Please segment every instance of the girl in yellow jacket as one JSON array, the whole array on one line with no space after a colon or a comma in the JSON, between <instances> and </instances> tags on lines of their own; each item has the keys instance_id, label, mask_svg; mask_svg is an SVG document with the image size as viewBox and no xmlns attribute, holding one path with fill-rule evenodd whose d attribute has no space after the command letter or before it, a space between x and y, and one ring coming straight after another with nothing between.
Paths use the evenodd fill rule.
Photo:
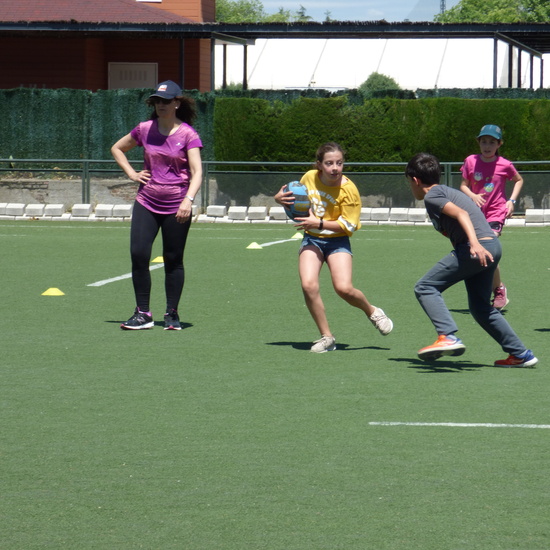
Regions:
<instances>
[{"instance_id":1,"label":"girl in yellow jacket","mask_svg":"<svg viewBox=\"0 0 550 550\"><path fill-rule=\"evenodd\" d=\"M297 228L305 231L299 252L299 271L302 289L308 309L322 337L313 343L312 352L321 353L337 349L335 339L330 329L320 291L319 277L322 266L326 262L330 271L333 285L337 294L351 305L362 310L381 334L386 335L392 331L393 323L381 309L370 304L363 292L354 287L352 281L352 257L350 238L360 226L361 199L355 184L343 174L344 152L339 144L330 141L319 148L316 155L316 169L310 170L302 177L301 182L307 187L311 208L307 217L295 218ZM294 198L291 191L285 191L284 185L275 196L275 201L284 206L292 205Z\"/></svg>"}]
</instances>

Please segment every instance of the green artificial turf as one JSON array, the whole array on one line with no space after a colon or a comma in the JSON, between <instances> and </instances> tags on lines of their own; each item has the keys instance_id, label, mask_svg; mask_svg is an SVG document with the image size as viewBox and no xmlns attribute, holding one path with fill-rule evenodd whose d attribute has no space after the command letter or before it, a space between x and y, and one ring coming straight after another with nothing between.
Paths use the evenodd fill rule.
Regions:
<instances>
[{"instance_id":1,"label":"green artificial turf","mask_svg":"<svg viewBox=\"0 0 550 550\"><path fill-rule=\"evenodd\" d=\"M550 426L548 356L549 228L507 228L502 237L505 255L500 267L511 298L506 317L539 359L537 369L500 369L490 366L505 355L468 315L464 289L460 284L444 293L468 351L462 356L423 364L415 352L436 339L435 331L413 296L413 283L450 248L448 242L429 227L365 227L353 239L355 285L394 320L394 332L383 338L360 312L336 297L325 269L322 291L338 350L320 355L307 351L318 333L303 303L297 272L298 239L249 250L248 245L290 240L296 231L289 225L194 224L186 253L187 281L180 309L184 331L163 331L164 294L162 269L153 271L152 309L158 326L149 331L121 331L118 325L133 313L134 303L130 278L95 287L88 285L130 272L127 223L0 222L0 248L2 255L2 350L0 396L1 431L0 548L8 550L60 549L307 550L547 550L550 546L550 430L520 425ZM382 423L498 424L502 427L390 425ZM49 288L59 288L64 296L42 296ZM159 238L153 256L162 255Z\"/></svg>"}]
</instances>

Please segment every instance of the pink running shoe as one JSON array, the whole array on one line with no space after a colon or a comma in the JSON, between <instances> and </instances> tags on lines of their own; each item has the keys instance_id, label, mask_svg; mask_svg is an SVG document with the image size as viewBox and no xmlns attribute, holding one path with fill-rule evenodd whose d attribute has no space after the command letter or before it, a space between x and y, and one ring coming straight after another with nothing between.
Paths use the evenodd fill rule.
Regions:
<instances>
[{"instance_id":1,"label":"pink running shoe","mask_svg":"<svg viewBox=\"0 0 550 550\"><path fill-rule=\"evenodd\" d=\"M507 295L507 291L505 286L502 284L494 290L494 296L492 304L496 309L503 309L509 302Z\"/></svg>"}]
</instances>

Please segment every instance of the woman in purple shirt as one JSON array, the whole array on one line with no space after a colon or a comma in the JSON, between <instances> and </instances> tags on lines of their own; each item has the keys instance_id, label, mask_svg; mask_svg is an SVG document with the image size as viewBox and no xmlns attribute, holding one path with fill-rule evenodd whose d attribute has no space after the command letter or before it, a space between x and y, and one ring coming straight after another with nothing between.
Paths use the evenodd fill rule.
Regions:
<instances>
[{"instance_id":1,"label":"woman in purple shirt","mask_svg":"<svg viewBox=\"0 0 550 550\"><path fill-rule=\"evenodd\" d=\"M177 311L184 284L184 267L183 260L185 245L191 222L192 204L202 182L201 140L197 132L190 126L196 115L194 100L183 95L181 88L171 80L159 84L147 101L154 109L151 119L141 123L112 146L111 153L128 178L139 184L132 216L130 245L132 265L132 277L136 301L136 308L131 318L120 326L125 330L151 329L154 325L150 307L151 280L149 267L153 243L160 229L162 235L165 272L166 306L164 330L182 330ZM136 146L144 147L144 169L138 172L131 165L125 154Z\"/></svg>"}]
</instances>

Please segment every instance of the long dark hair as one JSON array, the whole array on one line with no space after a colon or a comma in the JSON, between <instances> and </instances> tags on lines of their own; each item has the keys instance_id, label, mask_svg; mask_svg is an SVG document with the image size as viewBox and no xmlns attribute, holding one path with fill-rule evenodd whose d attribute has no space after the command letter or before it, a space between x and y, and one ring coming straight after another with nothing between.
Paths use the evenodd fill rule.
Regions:
<instances>
[{"instance_id":1,"label":"long dark hair","mask_svg":"<svg viewBox=\"0 0 550 550\"><path fill-rule=\"evenodd\" d=\"M180 105L176 111L176 117L183 122L192 125L197 116L196 103L194 99L188 96L179 96L173 99L180 100ZM154 109L150 117L151 121L159 117L158 116L154 107L154 98L150 98L145 102Z\"/></svg>"}]
</instances>

